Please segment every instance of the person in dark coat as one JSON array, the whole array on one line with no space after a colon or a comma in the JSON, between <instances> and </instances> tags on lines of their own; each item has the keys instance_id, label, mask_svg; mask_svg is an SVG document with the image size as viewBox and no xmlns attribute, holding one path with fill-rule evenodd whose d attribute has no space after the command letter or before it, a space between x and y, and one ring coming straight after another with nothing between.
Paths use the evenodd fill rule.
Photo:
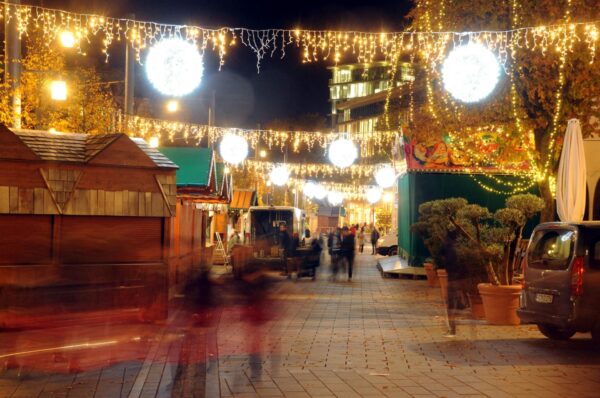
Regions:
<instances>
[{"instance_id":1,"label":"person in dark coat","mask_svg":"<svg viewBox=\"0 0 600 398\"><path fill-rule=\"evenodd\" d=\"M377 242L380 237L380 235L376 227L374 225L373 228L371 232L372 253L372 255L376 254L376 252Z\"/></svg>"},{"instance_id":2,"label":"person in dark coat","mask_svg":"<svg viewBox=\"0 0 600 398\"><path fill-rule=\"evenodd\" d=\"M291 239L287 230L287 227L285 223L281 223L279 226L279 243L280 255L282 260L282 264L285 274L288 275L288 258L290 255L291 243Z\"/></svg>"},{"instance_id":3,"label":"person in dark coat","mask_svg":"<svg viewBox=\"0 0 600 398\"><path fill-rule=\"evenodd\" d=\"M347 261L348 276L348 280L352 280L353 265L355 253L355 237L347 227L344 227L342 231L341 253L343 258Z\"/></svg>"},{"instance_id":4,"label":"person in dark coat","mask_svg":"<svg viewBox=\"0 0 600 398\"><path fill-rule=\"evenodd\" d=\"M443 259L444 266L448 276L447 299L446 308L447 306L448 331L446 336L451 337L455 336L456 332L456 311L463 307L463 296L462 283L465 277L465 271L458 260L457 247L457 241L460 235L456 229L449 231L444 244L441 249L440 255Z\"/></svg>"}]
</instances>

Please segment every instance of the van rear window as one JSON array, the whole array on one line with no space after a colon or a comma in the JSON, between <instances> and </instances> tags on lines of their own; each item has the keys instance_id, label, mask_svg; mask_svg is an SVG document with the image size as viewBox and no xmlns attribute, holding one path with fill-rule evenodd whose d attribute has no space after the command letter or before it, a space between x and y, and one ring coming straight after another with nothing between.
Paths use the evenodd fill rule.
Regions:
<instances>
[{"instance_id":1,"label":"van rear window","mask_svg":"<svg viewBox=\"0 0 600 398\"><path fill-rule=\"evenodd\" d=\"M575 232L570 230L540 230L535 233L532 240L528 257L528 266L533 268L542 269L563 270L568 268L573 253Z\"/></svg>"}]
</instances>

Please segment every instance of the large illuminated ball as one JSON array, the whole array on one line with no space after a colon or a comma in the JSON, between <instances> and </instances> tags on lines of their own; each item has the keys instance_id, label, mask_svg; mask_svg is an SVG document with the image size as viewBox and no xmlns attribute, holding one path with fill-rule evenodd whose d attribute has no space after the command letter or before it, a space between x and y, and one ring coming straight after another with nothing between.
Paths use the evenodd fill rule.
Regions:
<instances>
[{"instance_id":1,"label":"large illuminated ball","mask_svg":"<svg viewBox=\"0 0 600 398\"><path fill-rule=\"evenodd\" d=\"M315 196L315 192L317 188L317 185L313 182L309 181L304 185L303 190L304 195L309 198L313 198Z\"/></svg>"},{"instance_id":2,"label":"large illuminated ball","mask_svg":"<svg viewBox=\"0 0 600 398\"><path fill-rule=\"evenodd\" d=\"M327 195L327 190L321 185L316 185L315 189L313 194L315 199L319 200L323 200Z\"/></svg>"},{"instance_id":3,"label":"large illuminated ball","mask_svg":"<svg viewBox=\"0 0 600 398\"><path fill-rule=\"evenodd\" d=\"M375 175L375 179L378 185L382 188L388 188L392 187L395 182L396 178L396 172L392 166L387 165L376 171Z\"/></svg>"},{"instance_id":4,"label":"large illuminated ball","mask_svg":"<svg viewBox=\"0 0 600 398\"><path fill-rule=\"evenodd\" d=\"M445 89L455 98L461 101L469 103L480 101L489 95L493 90L497 84L500 73L500 67L496 57L490 50L481 44L477 43L471 43L454 48L442 64L442 76Z\"/></svg>"},{"instance_id":5,"label":"large illuminated ball","mask_svg":"<svg viewBox=\"0 0 600 398\"><path fill-rule=\"evenodd\" d=\"M281 186L286 185L288 181L290 176L290 172L286 165L280 165L273 168L270 173L270 180L273 184L277 186Z\"/></svg>"},{"instance_id":6,"label":"large illuminated ball","mask_svg":"<svg viewBox=\"0 0 600 398\"><path fill-rule=\"evenodd\" d=\"M344 198L342 194L340 192L332 191L328 193L327 198L328 202L333 206L338 206L342 204Z\"/></svg>"},{"instance_id":7,"label":"large illuminated ball","mask_svg":"<svg viewBox=\"0 0 600 398\"><path fill-rule=\"evenodd\" d=\"M223 137L220 143L219 148L219 152L224 161L231 164L237 165L244 161L248 155L249 148L248 143L245 138L235 134L227 133Z\"/></svg>"},{"instance_id":8,"label":"large illuminated ball","mask_svg":"<svg viewBox=\"0 0 600 398\"><path fill-rule=\"evenodd\" d=\"M348 139L337 139L330 144L328 151L328 157L332 164L340 168L345 168L351 166L358 157L358 151L356 147L352 141Z\"/></svg>"},{"instance_id":9,"label":"large illuminated ball","mask_svg":"<svg viewBox=\"0 0 600 398\"><path fill-rule=\"evenodd\" d=\"M146 74L149 80L158 91L165 95L177 97L187 95L197 88L201 81L203 73L203 66L202 57L195 46L191 43L178 38L171 38L162 40L150 48L145 63Z\"/></svg>"},{"instance_id":10,"label":"large illuminated ball","mask_svg":"<svg viewBox=\"0 0 600 398\"><path fill-rule=\"evenodd\" d=\"M380 200L382 196L382 192L380 188L376 187L371 187L373 188L368 189L366 193L366 198L369 203L374 204L380 201Z\"/></svg>"}]
</instances>

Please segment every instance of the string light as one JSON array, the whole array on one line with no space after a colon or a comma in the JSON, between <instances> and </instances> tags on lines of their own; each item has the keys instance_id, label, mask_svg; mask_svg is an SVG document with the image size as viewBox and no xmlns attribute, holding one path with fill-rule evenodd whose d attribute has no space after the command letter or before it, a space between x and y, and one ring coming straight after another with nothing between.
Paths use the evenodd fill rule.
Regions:
<instances>
[{"instance_id":1,"label":"string light","mask_svg":"<svg viewBox=\"0 0 600 398\"><path fill-rule=\"evenodd\" d=\"M275 56L284 57L288 48L299 48L302 55L302 62L329 61L336 63L348 56L353 56L356 63L370 63L380 58L389 61L393 60L399 48L406 54L419 53L429 65L439 61L448 48L465 44L465 40L482 43L496 54L501 64L505 67L512 46L538 51L546 54L549 48L560 47L565 34L569 37L567 51L572 51L574 42L588 42L589 54L594 55L599 26L599 21L571 23L569 18L562 24L515 28L503 31L457 32L432 29L433 23L429 10L431 1L426 0L426 29L422 31L377 32L291 29L250 29L241 27L226 27L211 29L198 26L169 24L123 18L114 18L97 15L74 13L62 10L4 2L0 2L0 14L5 18L15 18L18 31L22 35L34 28L40 28L49 44L65 31L72 32L76 46L81 54L87 52L81 46L93 44L92 37L101 37L101 51L108 61L110 47L116 42L128 42L133 46L137 60L141 61L141 52L163 40L180 39L196 46L201 54L210 49L218 55L220 67L224 64L230 48L241 44L252 51L256 57L257 69L265 58ZM445 4L437 7L438 28L440 28L445 11Z\"/></svg>"},{"instance_id":2,"label":"string light","mask_svg":"<svg viewBox=\"0 0 600 398\"><path fill-rule=\"evenodd\" d=\"M260 145L266 145L269 149L278 148L283 152L290 150L295 153L299 153L303 151L312 151L318 148L325 150L330 142L337 140L340 136L340 132L300 131L261 129L253 129L229 128L190 123L159 119L148 118L137 116L131 116L124 119L125 126L121 130L139 137L160 136L162 140L171 142L180 141L199 143L206 140L211 144L216 144L225 134L232 133L246 137L251 147L255 149ZM360 147L361 151L366 151L368 147L380 148L391 145L394 141L397 132L377 130L369 133L343 133ZM261 159L264 148L259 153Z\"/></svg>"}]
</instances>

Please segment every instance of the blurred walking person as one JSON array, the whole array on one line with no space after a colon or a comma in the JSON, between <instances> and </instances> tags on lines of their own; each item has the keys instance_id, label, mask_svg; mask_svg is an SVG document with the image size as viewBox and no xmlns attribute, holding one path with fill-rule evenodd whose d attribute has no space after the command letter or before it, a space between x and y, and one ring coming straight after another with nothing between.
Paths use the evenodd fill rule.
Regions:
<instances>
[{"instance_id":1,"label":"blurred walking person","mask_svg":"<svg viewBox=\"0 0 600 398\"><path fill-rule=\"evenodd\" d=\"M459 262L456 247L459 234L457 230L450 230L448 234L440 253L443 259L444 265L448 276L447 299L446 307L447 309L447 320L448 330L445 337L454 337L456 334L456 312L464 307L463 296L462 282L465 277L464 269Z\"/></svg>"},{"instance_id":2,"label":"blurred walking person","mask_svg":"<svg viewBox=\"0 0 600 398\"><path fill-rule=\"evenodd\" d=\"M364 225L363 227L361 227L358 237L359 252L362 253L364 252L364 247L365 243L367 240L367 236Z\"/></svg>"},{"instance_id":3,"label":"blurred walking person","mask_svg":"<svg viewBox=\"0 0 600 398\"><path fill-rule=\"evenodd\" d=\"M331 263L331 280L334 281L336 280L340 265L341 261L341 239L340 228L338 228L329 235L328 242L328 250L330 255Z\"/></svg>"},{"instance_id":4,"label":"blurred walking person","mask_svg":"<svg viewBox=\"0 0 600 398\"><path fill-rule=\"evenodd\" d=\"M353 272L353 264L354 260L356 243L355 241L355 237L347 227L344 227L342 232L341 253L345 261L348 272L348 280L351 281Z\"/></svg>"},{"instance_id":5,"label":"blurred walking person","mask_svg":"<svg viewBox=\"0 0 600 398\"><path fill-rule=\"evenodd\" d=\"M377 242L380 237L380 235L376 227L374 225L373 228L371 232L372 253L374 256L377 252L376 250L377 246Z\"/></svg>"}]
</instances>

